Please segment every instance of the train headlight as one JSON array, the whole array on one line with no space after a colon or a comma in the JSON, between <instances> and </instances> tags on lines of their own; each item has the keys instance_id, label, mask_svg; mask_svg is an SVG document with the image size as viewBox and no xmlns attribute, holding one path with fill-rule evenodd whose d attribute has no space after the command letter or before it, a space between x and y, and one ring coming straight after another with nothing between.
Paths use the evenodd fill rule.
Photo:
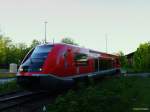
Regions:
<instances>
[{"instance_id":1,"label":"train headlight","mask_svg":"<svg viewBox=\"0 0 150 112\"><path fill-rule=\"evenodd\" d=\"M23 70L23 68L21 66L19 69L19 72L22 72Z\"/></svg>"},{"instance_id":2,"label":"train headlight","mask_svg":"<svg viewBox=\"0 0 150 112\"><path fill-rule=\"evenodd\" d=\"M42 68L39 68L39 71L42 71Z\"/></svg>"}]
</instances>

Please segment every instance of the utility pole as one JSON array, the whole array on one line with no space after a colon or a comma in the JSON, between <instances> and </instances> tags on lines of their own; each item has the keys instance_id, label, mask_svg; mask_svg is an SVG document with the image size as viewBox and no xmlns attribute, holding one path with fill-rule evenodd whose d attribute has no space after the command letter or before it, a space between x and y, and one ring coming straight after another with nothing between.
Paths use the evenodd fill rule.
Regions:
<instances>
[{"instance_id":1,"label":"utility pole","mask_svg":"<svg viewBox=\"0 0 150 112\"><path fill-rule=\"evenodd\" d=\"M47 34L46 29L47 31L46 27L47 28L46 26L48 22L47 21L43 22L45 23L45 43L47 43Z\"/></svg>"},{"instance_id":2,"label":"utility pole","mask_svg":"<svg viewBox=\"0 0 150 112\"><path fill-rule=\"evenodd\" d=\"M108 53L108 37L106 32L105 36L106 46L106 53Z\"/></svg>"}]
</instances>

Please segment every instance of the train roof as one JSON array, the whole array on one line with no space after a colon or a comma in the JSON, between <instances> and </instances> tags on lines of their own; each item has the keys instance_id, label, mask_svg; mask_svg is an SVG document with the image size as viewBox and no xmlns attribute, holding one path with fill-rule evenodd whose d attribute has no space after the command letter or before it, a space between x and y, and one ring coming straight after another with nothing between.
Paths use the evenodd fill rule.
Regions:
<instances>
[{"instance_id":1,"label":"train roof","mask_svg":"<svg viewBox=\"0 0 150 112\"><path fill-rule=\"evenodd\" d=\"M117 55L111 54L104 52L102 52L94 50L80 46L76 45L69 44L63 43L45 43L47 44L42 44L38 46L47 45L55 45L53 46L57 45L61 45L75 48L79 48L82 49L87 50L91 53L99 54L107 56L115 57L119 57Z\"/></svg>"}]
</instances>

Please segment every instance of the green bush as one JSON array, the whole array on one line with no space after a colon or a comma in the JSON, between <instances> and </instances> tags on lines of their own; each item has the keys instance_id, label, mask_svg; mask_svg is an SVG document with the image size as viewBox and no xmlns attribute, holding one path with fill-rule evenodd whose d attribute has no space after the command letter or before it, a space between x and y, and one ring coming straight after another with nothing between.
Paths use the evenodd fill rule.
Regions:
<instances>
[{"instance_id":1,"label":"green bush","mask_svg":"<svg viewBox=\"0 0 150 112\"><path fill-rule=\"evenodd\" d=\"M127 68L129 67L127 58L124 54L123 52L119 52L119 60L122 68L128 69Z\"/></svg>"},{"instance_id":2,"label":"green bush","mask_svg":"<svg viewBox=\"0 0 150 112\"><path fill-rule=\"evenodd\" d=\"M134 55L133 60L134 64L133 62L133 66L135 70L135 71L140 72L150 72L150 43L149 42L147 43L141 44L137 50Z\"/></svg>"},{"instance_id":3,"label":"green bush","mask_svg":"<svg viewBox=\"0 0 150 112\"><path fill-rule=\"evenodd\" d=\"M7 83L1 84L0 85L0 94L13 91L16 90L20 90L21 88L17 85L16 81L12 81Z\"/></svg>"},{"instance_id":4,"label":"green bush","mask_svg":"<svg viewBox=\"0 0 150 112\"><path fill-rule=\"evenodd\" d=\"M149 108L150 100L150 78L146 78L130 77L129 78L123 77L119 78L121 79L116 78L108 79L106 79L99 83L100 84L90 86L86 88L82 88L77 91L70 90L67 94L59 96L56 100L55 103L49 105L48 108L49 112L63 112L61 111L68 112L128 112L133 111L133 108Z\"/></svg>"},{"instance_id":5,"label":"green bush","mask_svg":"<svg viewBox=\"0 0 150 112\"><path fill-rule=\"evenodd\" d=\"M10 73L8 74L0 74L0 78L15 78L16 76L16 74L12 74Z\"/></svg>"}]
</instances>

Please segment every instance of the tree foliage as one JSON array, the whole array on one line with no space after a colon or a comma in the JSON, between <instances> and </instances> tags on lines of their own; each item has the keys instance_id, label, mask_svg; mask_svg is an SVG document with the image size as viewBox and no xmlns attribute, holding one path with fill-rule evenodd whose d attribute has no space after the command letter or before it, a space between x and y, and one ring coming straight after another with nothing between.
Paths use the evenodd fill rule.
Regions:
<instances>
[{"instance_id":1,"label":"tree foliage","mask_svg":"<svg viewBox=\"0 0 150 112\"><path fill-rule=\"evenodd\" d=\"M71 44L74 45L79 45L71 38L65 37L67 38L63 38L61 41L61 43Z\"/></svg>"},{"instance_id":2,"label":"tree foliage","mask_svg":"<svg viewBox=\"0 0 150 112\"><path fill-rule=\"evenodd\" d=\"M34 39L31 44L30 47L32 48L36 47L36 46L41 44L43 42L37 41L39 40Z\"/></svg>"},{"instance_id":3,"label":"tree foliage","mask_svg":"<svg viewBox=\"0 0 150 112\"><path fill-rule=\"evenodd\" d=\"M150 42L142 44L140 44L140 45L137 49L134 55L133 60L134 63L133 64L135 70L138 71L150 71Z\"/></svg>"},{"instance_id":4,"label":"tree foliage","mask_svg":"<svg viewBox=\"0 0 150 112\"><path fill-rule=\"evenodd\" d=\"M124 54L123 52L119 52L119 58L121 65L121 67L126 68L128 67L128 62L127 58Z\"/></svg>"},{"instance_id":5,"label":"tree foliage","mask_svg":"<svg viewBox=\"0 0 150 112\"><path fill-rule=\"evenodd\" d=\"M0 39L0 63L4 63L8 58L7 59L8 55L10 49L8 48L12 47L11 45L12 41L7 37L4 38L1 34ZM11 47L9 47L9 46L10 46Z\"/></svg>"},{"instance_id":6,"label":"tree foliage","mask_svg":"<svg viewBox=\"0 0 150 112\"><path fill-rule=\"evenodd\" d=\"M6 37L2 35L0 35L0 68L2 68L6 66L9 67L7 66L11 63L15 63L19 65L25 56L29 51L31 49L42 43L42 42L35 39L32 42L29 46L27 44L23 43L16 43L18 44L13 43L11 39L8 37ZM63 38L61 42L64 43L75 45L77 45L77 43L75 43L73 39L69 38Z\"/></svg>"},{"instance_id":7,"label":"tree foliage","mask_svg":"<svg viewBox=\"0 0 150 112\"><path fill-rule=\"evenodd\" d=\"M140 45L137 49L133 56L132 63L128 63L127 57L121 52L120 53L120 59L121 65L124 69L125 68L131 72L150 72L150 42L148 42L146 43L140 44Z\"/></svg>"},{"instance_id":8,"label":"tree foliage","mask_svg":"<svg viewBox=\"0 0 150 112\"><path fill-rule=\"evenodd\" d=\"M30 46L26 45L28 44L22 43L14 44L9 37L5 37L1 35L0 36L0 68L1 68L5 67L4 68L10 64L11 63L15 63L19 65L29 50L39 44L40 44L40 41L36 40L33 40Z\"/></svg>"}]
</instances>

